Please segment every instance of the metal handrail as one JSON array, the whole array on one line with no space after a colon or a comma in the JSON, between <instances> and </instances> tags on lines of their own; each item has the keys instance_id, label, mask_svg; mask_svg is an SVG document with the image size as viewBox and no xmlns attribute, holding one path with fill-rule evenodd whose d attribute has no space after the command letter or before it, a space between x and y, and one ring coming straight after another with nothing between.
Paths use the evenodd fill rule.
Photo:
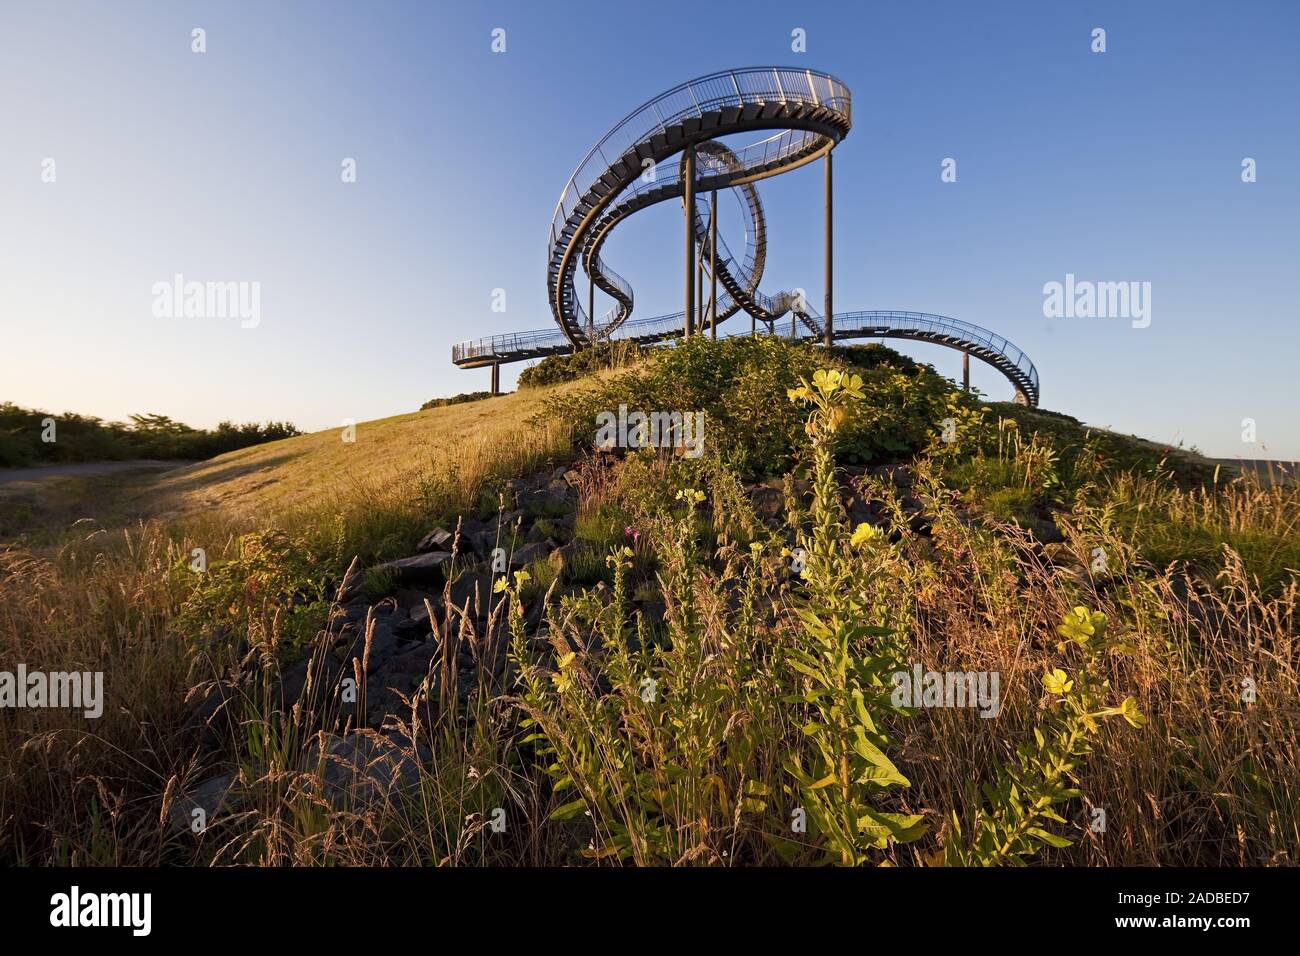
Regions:
<instances>
[{"instance_id":1,"label":"metal handrail","mask_svg":"<svg viewBox=\"0 0 1300 956\"><path fill-rule=\"evenodd\" d=\"M835 314L834 338L899 337L932 342L971 351L1003 372L1036 405L1039 397L1039 376L1036 368L1023 351L996 333L960 319L932 314L898 310L870 310ZM453 361L457 364L486 360L512 362L542 357L572 348L567 338L557 329L492 336L459 343L453 347ZM650 344L680 337L684 315L679 312L627 322L611 333L609 340ZM803 332L792 335L778 328L773 334L782 338L807 341L820 338L815 333Z\"/></svg>"},{"instance_id":2,"label":"metal handrail","mask_svg":"<svg viewBox=\"0 0 1300 956\"><path fill-rule=\"evenodd\" d=\"M851 94L846 85L829 74L806 69L755 67L717 72L683 83L632 110L588 151L566 183L553 213L548 248L548 284L559 329L492 336L454 345L453 361L460 365L512 362L571 350L576 342L628 341L650 344L681 336L684 312L631 321L633 286L604 262L599 249L610 229L637 209L684 194L683 166L675 152L657 162L652 183L629 175L632 156L664 155L664 144L653 142L686 120L729 109L779 104L781 108L813 105L818 109L779 115L770 122L739 122L723 113L714 136L765 125L780 128L779 132L737 150L725 148L714 139L711 150L700 146L696 169L697 203L700 189L735 189L741 194L750 222L744 253L737 258L720 236L713 254L720 283L715 326L742 308L766 325L766 333L799 340L821 340L826 332L823 318L790 290L768 295L758 289L765 263L766 231L762 207L751 181L795 166L837 142L851 126ZM994 365L1036 405L1039 373L1023 351L997 334L961 320L918 312L873 311L836 314L833 338L900 337L936 342L965 350ZM617 301L601 318L599 326L588 316L573 285L574 254L584 248L590 277ZM695 231L706 253L710 237L697 204ZM802 325L785 332L776 328L776 319L793 312ZM781 128L782 115L811 128Z\"/></svg>"},{"instance_id":3,"label":"metal handrail","mask_svg":"<svg viewBox=\"0 0 1300 956\"><path fill-rule=\"evenodd\" d=\"M618 192L622 204L633 202L666 182L680 186L678 174L661 161L652 184L642 183L639 176L628 181L629 155L645 155L648 143L689 117L700 117L728 106L743 108L773 102L815 105L820 123L825 118L824 133L787 129L740 151L742 161L730 178L742 178L792 164L827 141L832 130L847 131L851 123L851 94L846 85L829 75L806 69L756 67L715 73L683 83L643 104L623 118L589 150L565 185L553 213L548 246L548 285L555 318L572 342L581 337L603 337L630 314L630 286L596 257L587 263L603 290L617 289L624 301L604 314L600 328L587 332L589 319L576 296L572 280L573 252L591 226L590 210L610 205Z\"/></svg>"}]
</instances>

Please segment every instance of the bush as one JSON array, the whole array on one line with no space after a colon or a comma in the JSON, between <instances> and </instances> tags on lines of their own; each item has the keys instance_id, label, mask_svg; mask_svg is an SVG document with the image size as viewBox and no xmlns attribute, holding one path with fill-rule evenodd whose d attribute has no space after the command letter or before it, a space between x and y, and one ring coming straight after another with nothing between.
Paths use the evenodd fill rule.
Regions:
<instances>
[{"instance_id":1,"label":"bush","mask_svg":"<svg viewBox=\"0 0 1300 956\"><path fill-rule=\"evenodd\" d=\"M518 384L521 389L539 387L572 381L597 371L623 368L635 364L645 351L634 343L615 341L574 353L550 356L527 368L519 375Z\"/></svg>"},{"instance_id":2,"label":"bush","mask_svg":"<svg viewBox=\"0 0 1300 956\"><path fill-rule=\"evenodd\" d=\"M223 420L214 430L196 429L159 414L132 415L129 423L105 422L98 418L68 413L56 416L43 410L27 409L7 402L0 404L0 467L22 467L47 463L116 460L158 459L201 460L245 447L302 434L295 426L286 422L249 423L238 425ZM47 419L53 419L54 441L43 441Z\"/></svg>"},{"instance_id":3,"label":"bush","mask_svg":"<svg viewBox=\"0 0 1300 956\"><path fill-rule=\"evenodd\" d=\"M478 401L492 396L491 391L477 391L475 392L463 393L444 398L435 398L425 402L420 408L421 411L437 408Z\"/></svg>"},{"instance_id":4,"label":"bush","mask_svg":"<svg viewBox=\"0 0 1300 956\"><path fill-rule=\"evenodd\" d=\"M627 374L577 393L551 398L545 410L568 424L575 444L590 445L594 439L596 413L627 405L629 409L706 412L706 453L715 454L746 478L780 473L794 462L803 443L804 416L781 397L826 362L861 374L868 399L863 414L847 425L839 453L841 461L859 463L897 459L923 449L953 398L953 386L929 369L880 346L833 350L830 356L819 347L766 337L736 337L718 342L701 336L652 353L642 365Z\"/></svg>"}]
</instances>

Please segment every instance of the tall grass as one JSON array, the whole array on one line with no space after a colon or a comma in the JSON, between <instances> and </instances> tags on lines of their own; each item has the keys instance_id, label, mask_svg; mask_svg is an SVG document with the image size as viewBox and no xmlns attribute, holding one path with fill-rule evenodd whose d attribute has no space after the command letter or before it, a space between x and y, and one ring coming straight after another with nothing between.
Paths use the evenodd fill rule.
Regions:
<instances>
[{"instance_id":1,"label":"tall grass","mask_svg":"<svg viewBox=\"0 0 1300 956\"><path fill-rule=\"evenodd\" d=\"M567 449L568 426L486 435L442 456L435 467L376 469L294 503L152 521L114 532L83 524L59 549L0 549L0 657L33 670L104 670L107 699L102 719L50 708L0 714L0 858L30 864L360 865L964 863L1291 865L1300 842L1300 734L1294 542L1300 489L1227 482L1192 492L1146 477L1093 473L1075 489L1056 488L1040 443L1016 440L984 449L986 493L1009 484L1030 491L1032 508L1051 508L1066 542L1044 548L1016 522L972 515L954 476L979 468L935 446L911 464L928 531L922 532L893 484L837 469L829 432L854 429L854 405L814 413L780 526L759 522L735 474L712 456L696 461L648 453L582 464L575 528L580 560L506 580L483 623L462 608L437 614L430 670L392 727L355 731L359 705L341 697L336 649L342 611L335 592L354 559L399 554L434 522L496 504L498 481L550 464ZM1002 709L990 720L967 708L907 708L888 702L888 671L899 664L1000 674ZM232 777L227 801L202 834L183 825L196 785L220 772ZM311 659L308 693L293 707L276 690L297 646ZM877 527L853 526L840 502L850 495L880 503ZM1008 826L1024 810L1024 788L1051 796L1030 826ZM1056 734L1070 735L1061 767L1040 765ZM489 662L509 650L509 664L467 676L459 661ZM321 591L320 620L297 616L313 586ZM203 727L191 709L214 698L225 706ZM218 575L198 579L189 567L199 547ZM1096 637L1069 631L1080 607ZM357 669L360 695L380 693Z\"/></svg>"}]
</instances>

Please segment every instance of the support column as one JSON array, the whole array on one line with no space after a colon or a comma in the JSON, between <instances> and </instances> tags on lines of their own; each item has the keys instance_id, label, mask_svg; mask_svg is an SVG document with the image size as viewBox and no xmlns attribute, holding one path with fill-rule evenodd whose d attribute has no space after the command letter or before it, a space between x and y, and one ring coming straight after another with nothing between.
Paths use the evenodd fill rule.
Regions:
<instances>
[{"instance_id":1,"label":"support column","mask_svg":"<svg viewBox=\"0 0 1300 956\"><path fill-rule=\"evenodd\" d=\"M705 307L706 301L703 289L704 249L702 242L698 248L697 260L695 273L696 289L695 297L697 302L698 316L697 328L699 333L703 334L705 322Z\"/></svg>"},{"instance_id":2,"label":"support column","mask_svg":"<svg viewBox=\"0 0 1300 956\"><path fill-rule=\"evenodd\" d=\"M969 352L963 349L963 392L970 392L970 375Z\"/></svg>"},{"instance_id":3,"label":"support column","mask_svg":"<svg viewBox=\"0 0 1300 956\"><path fill-rule=\"evenodd\" d=\"M824 316L824 343L828 348L833 342L833 201L832 152L827 151L824 160L825 219L825 271Z\"/></svg>"},{"instance_id":4,"label":"support column","mask_svg":"<svg viewBox=\"0 0 1300 956\"><path fill-rule=\"evenodd\" d=\"M710 212L710 264L709 268L711 281L709 308L711 335L712 339L717 340L717 275L716 271L717 261L716 253L717 235L717 217L716 212L717 192L715 188L711 193Z\"/></svg>"},{"instance_id":5,"label":"support column","mask_svg":"<svg viewBox=\"0 0 1300 956\"><path fill-rule=\"evenodd\" d=\"M695 252L696 248L695 225L695 171L696 159L694 146L690 145L685 149L684 172L685 266L684 334L688 337L695 333Z\"/></svg>"},{"instance_id":6,"label":"support column","mask_svg":"<svg viewBox=\"0 0 1300 956\"><path fill-rule=\"evenodd\" d=\"M589 346L594 344L594 276L589 272L588 322L588 342Z\"/></svg>"},{"instance_id":7,"label":"support column","mask_svg":"<svg viewBox=\"0 0 1300 956\"><path fill-rule=\"evenodd\" d=\"M491 395L495 396L500 394L499 379L499 363L494 361L491 365Z\"/></svg>"}]
</instances>

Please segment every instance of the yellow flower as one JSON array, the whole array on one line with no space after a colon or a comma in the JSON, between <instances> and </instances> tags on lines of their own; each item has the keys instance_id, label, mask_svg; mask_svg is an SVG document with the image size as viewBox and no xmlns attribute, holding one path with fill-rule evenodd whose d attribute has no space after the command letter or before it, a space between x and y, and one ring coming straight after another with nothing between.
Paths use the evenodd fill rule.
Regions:
<instances>
[{"instance_id":1,"label":"yellow flower","mask_svg":"<svg viewBox=\"0 0 1300 956\"><path fill-rule=\"evenodd\" d=\"M1071 612L1067 614L1062 624L1058 626L1057 630L1060 635L1081 644L1086 644L1095 637L1099 638L1103 635L1107 620L1106 615L1101 612L1090 612L1084 606L1075 606Z\"/></svg>"},{"instance_id":2,"label":"yellow flower","mask_svg":"<svg viewBox=\"0 0 1300 956\"><path fill-rule=\"evenodd\" d=\"M790 401L795 402L806 400L809 396L809 392L806 385L802 385L796 388L787 389L787 396Z\"/></svg>"},{"instance_id":3,"label":"yellow flower","mask_svg":"<svg viewBox=\"0 0 1300 956\"><path fill-rule=\"evenodd\" d=\"M819 369L814 373L812 383L814 388L821 392L823 396L829 396L841 386L842 373L834 369Z\"/></svg>"},{"instance_id":4,"label":"yellow flower","mask_svg":"<svg viewBox=\"0 0 1300 956\"><path fill-rule=\"evenodd\" d=\"M1043 685L1049 693L1063 695L1069 692L1073 686L1073 681L1069 680L1065 671L1056 668L1042 678Z\"/></svg>"},{"instance_id":5,"label":"yellow flower","mask_svg":"<svg viewBox=\"0 0 1300 956\"><path fill-rule=\"evenodd\" d=\"M850 538L850 544L856 547L874 539L879 536L879 530L870 524L864 522L857 525Z\"/></svg>"},{"instance_id":6,"label":"yellow flower","mask_svg":"<svg viewBox=\"0 0 1300 956\"><path fill-rule=\"evenodd\" d=\"M1135 698L1130 696L1123 701L1120 708L1120 716L1132 726L1136 728L1140 728L1147 722L1147 718L1140 712Z\"/></svg>"}]
</instances>

